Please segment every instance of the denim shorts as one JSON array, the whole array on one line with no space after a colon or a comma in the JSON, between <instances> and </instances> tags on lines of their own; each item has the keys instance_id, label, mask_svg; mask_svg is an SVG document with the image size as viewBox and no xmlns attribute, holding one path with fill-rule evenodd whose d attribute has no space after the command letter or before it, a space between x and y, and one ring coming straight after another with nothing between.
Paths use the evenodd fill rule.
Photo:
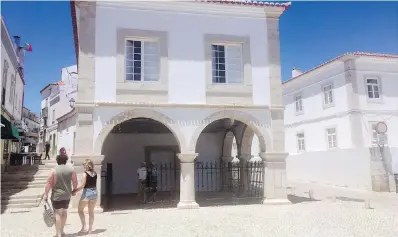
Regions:
<instances>
[{"instance_id":1,"label":"denim shorts","mask_svg":"<svg viewBox=\"0 0 398 237\"><path fill-rule=\"evenodd\" d=\"M81 198L81 200L97 200L98 198L98 193L96 188L84 188L83 191Z\"/></svg>"}]
</instances>

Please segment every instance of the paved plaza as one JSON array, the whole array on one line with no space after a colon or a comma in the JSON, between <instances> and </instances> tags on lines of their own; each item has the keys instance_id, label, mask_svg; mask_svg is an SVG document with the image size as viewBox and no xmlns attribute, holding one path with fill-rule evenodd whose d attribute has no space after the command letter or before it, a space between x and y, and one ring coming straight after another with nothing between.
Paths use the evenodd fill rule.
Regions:
<instances>
[{"instance_id":1,"label":"paved plaza","mask_svg":"<svg viewBox=\"0 0 398 237\"><path fill-rule=\"evenodd\" d=\"M259 236L315 236L351 237L358 236L385 237L398 235L398 202L384 203L372 203L373 209L366 209L364 202L356 201L326 200L306 202L283 206L244 205L238 206L204 207L195 210L161 209L118 211L97 214L95 222L96 232L90 236L152 236L182 236L189 237L204 236L208 237L215 236L234 236L238 237ZM15 213L7 212L1 216L1 237L16 237L21 236L38 237L53 236L54 228L47 228L41 218L42 208L38 208L24 213ZM80 227L79 220L77 213L70 213L66 228L67 236L75 236Z\"/></svg>"}]
</instances>

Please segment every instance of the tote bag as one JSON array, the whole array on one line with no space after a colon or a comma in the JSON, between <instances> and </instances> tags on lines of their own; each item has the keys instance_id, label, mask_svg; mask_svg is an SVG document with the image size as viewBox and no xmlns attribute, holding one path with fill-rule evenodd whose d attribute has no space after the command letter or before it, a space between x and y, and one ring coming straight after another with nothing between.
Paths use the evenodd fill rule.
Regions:
<instances>
[{"instance_id":1,"label":"tote bag","mask_svg":"<svg viewBox=\"0 0 398 237\"><path fill-rule=\"evenodd\" d=\"M55 223L55 215L53 210L50 204L49 204L47 200L44 204L44 208L43 217L45 223L48 227L52 227Z\"/></svg>"}]
</instances>

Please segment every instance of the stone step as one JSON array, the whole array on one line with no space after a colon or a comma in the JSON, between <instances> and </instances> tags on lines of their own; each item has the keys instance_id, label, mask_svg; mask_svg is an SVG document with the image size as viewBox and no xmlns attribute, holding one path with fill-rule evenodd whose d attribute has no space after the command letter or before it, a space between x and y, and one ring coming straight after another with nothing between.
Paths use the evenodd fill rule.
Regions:
<instances>
[{"instance_id":1,"label":"stone step","mask_svg":"<svg viewBox=\"0 0 398 237\"><path fill-rule=\"evenodd\" d=\"M44 187L39 187L41 188L31 188L25 189L27 188L21 189L13 188L5 189L1 189L2 193L1 195L2 199L9 199L28 198L33 198L41 196L44 192Z\"/></svg>"},{"instance_id":2,"label":"stone step","mask_svg":"<svg viewBox=\"0 0 398 237\"><path fill-rule=\"evenodd\" d=\"M35 175L31 176L25 175L10 175L4 176L4 174L1 178L1 183L3 183L15 181L35 181L46 180L48 179L48 175Z\"/></svg>"},{"instance_id":3,"label":"stone step","mask_svg":"<svg viewBox=\"0 0 398 237\"><path fill-rule=\"evenodd\" d=\"M8 206L16 204L30 204L38 206L39 205L41 201L41 197L37 198L29 199L8 199L10 200L2 199L0 204Z\"/></svg>"},{"instance_id":4,"label":"stone step","mask_svg":"<svg viewBox=\"0 0 398 237\"><path fill-rule=\"evenodd\" d=\"M26 204L11 204L3 205L2 203L1 208L3 210L12 209L16 209L33 208L38 207L38 204L34 203L30 203Z\"/></svg>"},{"instance_id":5,"label":"stone step","mask_svg":"<svg viewBox=\"0 0 398 237\"><path fill-rule=\"evenodd\" d=\"M1 184L2 188L2 191L7 191L7 189L14 189L39 188L44 188L47 182L45 180L43 181L29 181L31 182L16 181L3 183Z\"/></svg>"},{"instance_id":6,"label":"stone step","mask_svg":"<svg viewBox=\"0 0 398 237\"><path fill-rule=\"evenodd\" d=\"M43 165L43 167L27 167L29 168L21 167L16 167L18 166L13 167L9 167L6 172L7 173L19 173L28 172L32 173L40 171L49 171L50 169L50 168Z\"/></svg>"},{"instance_id":7,"label":"stone step","mask_svg":"<svg viewBox=\"0 0 398 237\"><path fill-rule=\"evenodd\" d=\"M4 195L4 193L1 197L1 200L16 200L33 199L40 199L42 198L42 194L44 191L44 189L40 189L41 193L40 192L37 194L28 194L22 195L18 193L9 195Z\"/></svg>"}]
</instances>

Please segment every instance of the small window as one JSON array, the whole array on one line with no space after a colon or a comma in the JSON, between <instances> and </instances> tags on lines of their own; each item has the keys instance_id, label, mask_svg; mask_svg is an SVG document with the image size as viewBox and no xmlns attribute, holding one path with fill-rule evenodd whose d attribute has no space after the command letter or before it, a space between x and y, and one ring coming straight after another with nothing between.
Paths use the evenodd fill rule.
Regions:
<instances>
[{"instance_id":1,"label":"small window","mask_svg":"<svg viewBox=\"0 0 398 237\"><path fill-rule=\"evenodd\" d=\"M305 145L305 138L304 133L297 133L297 141L298 151L301 152L305 151L306 150Z\"/></svg>"},{"instance_id":2,"label":"small window","mask_svg":"<svg viewBox=\"0 0 398 237\"><path fill-rule=\"evenodd\" d=\"M295 95L295 109L296 113L300 113L303 112L303 104L302 97L301 95L297 95L296 97Z\"/></svg>"},{"instance_id":3,"label":"small window","mask_svg":"<svg viewBox=\"0 0 398 237\"><path fill-rule=\"evenodd\" d=\"M375 78L367 78L366 80L367 90L368 98L371 99L380 99L380 91L379 80Z\"/></svg>"},{"instance_id":4,"label":"small window","mask_svg":"<svg viewBox=\"0 0 398 237\"><path fill-rule=\"evenodd\" d=\"M330 128L326 129L327 140L328 144L328 148L336 148L337 146L337 136L336 129L334 128Z\"/></svg>"},{"instance_id":5,"label":"small window","mask_svg":"<svg viewBox=\"0 0 398 237\"><path fill-rule=\"evenodd\" d=\"M212 44L212 79L213 83L218 84L237 84L242 83L243 79L242 45L238 44L231 45L219 44Z\"/></svg>"},{"instance_id":6,"label":"small window","mask_svg":"<svg viewBox=\"0 0 398 237\"><path fill-rule=\"evenodd\" d=\"M331 84L330 85L324 86L323 89L324 105L327 106L333 105L334 101L333 94L333 88Z\"/></svg>"},{"instance_id":7,"label":"small window","mask_svg":"<svg viewBox=\"0 0 398 237\"><path fill-rule=\"evenodd\" d=\"M159 49L159 44L157 41L141 40L126 40L126 55L125 62L126 80L131 81L158 81L159 79L160 58Z\"/></svg>"}]
</instances>

